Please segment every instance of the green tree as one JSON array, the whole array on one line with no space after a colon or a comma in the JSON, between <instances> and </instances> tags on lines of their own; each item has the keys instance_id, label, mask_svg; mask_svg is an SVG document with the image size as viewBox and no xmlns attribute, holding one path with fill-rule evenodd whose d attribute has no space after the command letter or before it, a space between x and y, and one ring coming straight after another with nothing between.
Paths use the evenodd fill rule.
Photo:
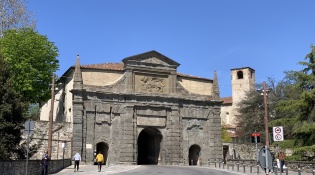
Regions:
<instances>
[{"instance_id":1,"label":"green tree","mask_svg":"<svg viewBox=\"0 0 315 175\"><path fill-rule=\"evenodd\" d=\"M222 142L232 142L232 138L229 136L229 132L228 132L227 128L224 127L224 125L221 125L222 137L221 135Z\"/></svg>"},{"instance_id":2,"label":"green tree","mask_svg":"<svg viewBox=\"0 0 315 175\"><path fill-rule=\"evenodd\" d=\"M14 88L22 93L24 97L31 103L37 103L48 100L50 96L50 92L49 85L51 81L52 74L59 68L59 62L56 58L58 55L58 50L54 43L49 41L47 37L40 34L31 29L27 28L21 29L8 30L4 32L4 37L0 40L1 52L5 60L8 64L8 68L12 75L14 80Z\"/></svg>"},{"instance_id":3,"label":"green tree","mask_svg":"<svg viewBox=\"0 0 315 175\"><path fill-rule=\"evenodd\" d=\"M8 66L7 66L0 54L0 138L1 136L0 143L0 160L7 159L17 158L22 149L19 145L21 138L21 129L23 129L23 123L25 120L24 115L28 108L28 104L20 93L13 88L14 82L10 74L7 70Z\"/></svg>"},{"instance_id":4,"label":"green tree","mask_svg":"<svg viewBox=\"0 0 315 175\"><path fill-rule=\"evenodd\" d=\"M305 66L304 70L298 71L292 71L286 72L287 86L287 92L295 91L295 93L287 93L281 101L277 104L276 111L286 115L272 122L272 124L282 124L289 130L291 130L290 136L292 137L290 144L281 143L283 147L296 147L294 155L298 157L302 155L307 155L307 152L314 152L315 148L315 125L314 121L315 117L315 75L315 46L312 45L310 53L306 55L305 60L307 61L299 62L300 65ZM309 160L313 160L314 156L309 156Z\"/></svg>"},{"instance_id":5,"label":"green tree","mask_svg":"<svg viewBox=\"0 0 315 175\"><path fill-rule=\"evenodd\" d=\"M251 133L255 131L261 133L263 142L265 139L265 117L263 88L263 84L257 84L256 89L248 92L247 91L245 97L237 105L239 110L238 111L240 114L237 119L237 124L240 128L237 130L237 134L241 137L249 137ZM274 110L275 104L279 100L280 96L277 86L276 81L272 78L268 78L266 92L268 117L269 120L273 120L275 118L276 114Z\"/></svg>"}]
</instances>

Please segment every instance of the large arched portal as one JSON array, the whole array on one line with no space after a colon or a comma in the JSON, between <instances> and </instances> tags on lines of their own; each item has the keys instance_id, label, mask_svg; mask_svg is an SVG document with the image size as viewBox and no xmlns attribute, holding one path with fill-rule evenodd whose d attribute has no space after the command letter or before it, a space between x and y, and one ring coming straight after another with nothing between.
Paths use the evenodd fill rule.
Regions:
<instances>
[{"instance_id":1,"label":"large arched portal","mask_svg":"<svg viewBox=\"0 0 315 175\"><path fill-rule=\"evenodd\" d=\"M201 149L199 145L193 144L195 145L190 146L189 151L189 165L197 165L201 151Z\"/></svg>"},{"instance_id":2,"label":"large arched portal","mask_svg":"<svg viewBox=\"0 0 315 175\"><path fill-rule=\"evenodd\" d=\"M158 129L150 127L143 129L140 133L138 139L138 155L137 164L140 165L157 165L160 151L160 144L162 140L162 136L161 133Z\"/></svg>"},{"instance_id":3,"label":"large arched portal","mask_svg":"<svg viewBox=\"0 0 315 175\"><path fill-rule=\"evenodd\" d=\"M103 142L100 142L96 144L96 150L95 154L94 152L95 156L100 152L103 154L104 158L104 164L106 165L108 155L108 151L109 147L107 143Z\"/></svg>"}]
</instances>

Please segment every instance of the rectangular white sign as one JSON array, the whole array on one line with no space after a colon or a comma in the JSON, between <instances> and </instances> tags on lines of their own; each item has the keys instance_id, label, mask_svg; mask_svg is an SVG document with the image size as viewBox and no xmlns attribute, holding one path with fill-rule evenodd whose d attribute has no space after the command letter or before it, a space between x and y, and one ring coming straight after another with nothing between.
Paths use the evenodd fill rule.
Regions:
<instances>
[{"instance_id":1,"label":"rectangular white sign","mask_svg":"<svg viewBox=\"0 0 315 175\"><path fill-rule=\"evenodd\" d=\"M275 126L277 127L273 127L273 140L276 141L283 141L284 139L283 131L283 127L281 126Z\"/></svg>"}]
</instances>

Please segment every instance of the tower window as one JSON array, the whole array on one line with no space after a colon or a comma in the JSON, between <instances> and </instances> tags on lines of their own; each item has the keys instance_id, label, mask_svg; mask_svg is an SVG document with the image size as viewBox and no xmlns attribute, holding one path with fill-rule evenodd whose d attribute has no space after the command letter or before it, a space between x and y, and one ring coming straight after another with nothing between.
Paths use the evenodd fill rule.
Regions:
<instances>
[{"instance_id":1,"label":"tower window","mask_svg":"<svg viewBox=\"0 0 315 175\"><path fill-rule=\"evenodd\" d=\"M243 72L242 71L238 71L237 74L237 78L239 79L243 79Z\"/></svg>"}]
</instances>

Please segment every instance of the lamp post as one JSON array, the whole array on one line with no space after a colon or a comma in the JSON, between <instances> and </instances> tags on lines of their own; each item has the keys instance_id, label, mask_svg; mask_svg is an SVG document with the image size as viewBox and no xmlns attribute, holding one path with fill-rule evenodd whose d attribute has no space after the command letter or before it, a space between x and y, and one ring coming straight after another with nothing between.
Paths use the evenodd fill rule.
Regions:
<instances>
[{"instance_id":1,"label":"lamp post","mask_svg":"<svg viewBox=\"0 0 315 175\"><path fill-rule=\"evenodd\" d=\"M49 120L48 137L48 155L51 160L51 155L52 149L51 151L52 145L52 135L53 119L53 115L54 105L55 91L54 93L55 89L55 74L52 75L52 79L51 96L51 107L49 115Z\"/></svg>"},{"instance_id":2,"label":"lamp post","mask_svg":"<svg viewBox=\"0 0 315 175\"><path fill-rule=\"evenodd\" d=\"M264 94L264 116L265 132L265 142L267 147L269 147L269 140L268 125L268 114L267 105L267 101L266 86L266 82L263 82Z\"/></svg>"},{"instance_id":3,"label":"lamp post","mask_svg":"<svg viewBox=\"0 0 315 175\"><path fill-rule=\"evenodd\" d=\"M268 153L267 155L269 144L269 139L268 134L269 136L268 129L268 119L267 102L266 86L266 82L263 82L263 86L264 90L263 89L264 101L264 116L265 132L266 136L265 137L265 153L266 151L265 158L265 167L266 165L265 171L266 175L269 175L269 170Z\"/></svg>"}]
</instances>

